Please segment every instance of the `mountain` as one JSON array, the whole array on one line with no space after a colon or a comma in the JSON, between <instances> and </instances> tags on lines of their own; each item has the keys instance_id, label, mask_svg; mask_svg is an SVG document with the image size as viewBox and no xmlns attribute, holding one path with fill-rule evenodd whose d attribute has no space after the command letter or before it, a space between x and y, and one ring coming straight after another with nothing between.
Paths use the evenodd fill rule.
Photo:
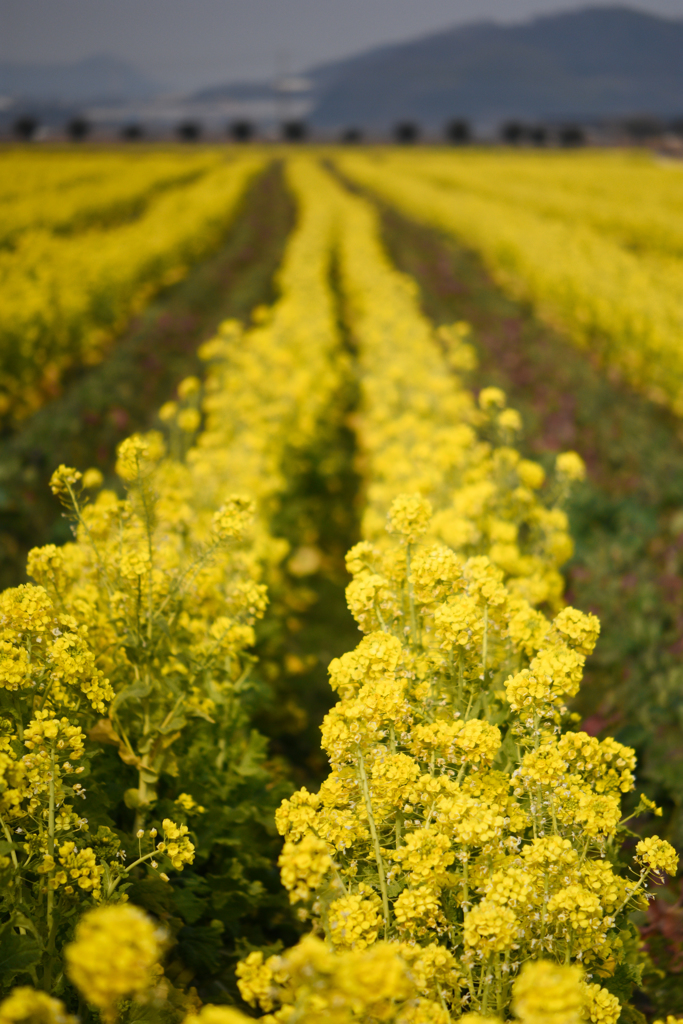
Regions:
<instances>
[{"instance_id":1,"label":"mountain","mask_svg":"<svg viewBox=\"0 0 683 1024\"><path fill-rule=\"evenodd\" d=\"M590 7L576 11L540 17L513 26L482 22L435 33L407 43L384 46L352 58L314 67L306 75L314 83L315 104L310 120L325 128L354 124L382 129L399 119L414 118L427 125L441 124L448 117L463 116L478 121L497 121L508 118L588 118L640 114L667 116L683 114L683 20L654 16L625 7Z\"/></svg>"},{"instance_id":2,"label":"mountain","mask_svg":"<svg viewBox=\"0 0 683 1024\"><path fill-rule=\"evenodd\" d=\"M146 99L158 93L159 86L126 62L108 54L98 54L70 64L25 64L0 62L0 95L41 102L82 103L97 101Z\"/></svg>"}]
</instances>

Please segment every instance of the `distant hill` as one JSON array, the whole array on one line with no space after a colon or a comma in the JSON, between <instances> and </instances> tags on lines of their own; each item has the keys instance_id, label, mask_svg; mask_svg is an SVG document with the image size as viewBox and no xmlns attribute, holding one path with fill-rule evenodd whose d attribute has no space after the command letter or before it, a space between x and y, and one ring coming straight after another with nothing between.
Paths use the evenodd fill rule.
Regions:
<instances>
[{"instance_id":1,"label":"distant hill","mask_svg":"<svg viewBox=\"0 0 683 1024\"><path fill-rule=\"evenodd\" d=\"M0 62L0 95L25 100L68 104L98 101L146 99L158 93L159 87L139 71L124 61L107 54L100 54L69 64L34 65L5 62Z\"/></svg>"},{"instance_id":2,"label":"distant hill","mask_svg":"<svg viewBox=\"0 0 683 1024\"><path fill-rule=\"evenodd\" d=\"M313 68L306 74L314 83L313 123L327 128L353 124L383 128L401 118L414 118L425 124L439 125L448 117L463 116L479 121L499 121L506 118L583 118L639 114L666 116L683 114L683 21L654 16L623 7L590 7L575 12L540 17L512 26L483 22L436 33L408 43L380 47L359 56Z\"/></svg>"}]
</instances>

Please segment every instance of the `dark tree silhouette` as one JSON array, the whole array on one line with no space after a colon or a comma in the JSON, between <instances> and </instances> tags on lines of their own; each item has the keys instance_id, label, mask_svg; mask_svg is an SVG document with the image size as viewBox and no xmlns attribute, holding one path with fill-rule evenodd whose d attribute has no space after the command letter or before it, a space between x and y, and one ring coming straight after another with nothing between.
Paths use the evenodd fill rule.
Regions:
<instances>
[{"instance_id":1,"label":"dark tree silhouette","mask_svg":"<svg viewBox=\"0 0 683 1024\"><path fill-rule=\"evenodd\" d=\"M559 133L559 140L561 145L568 148L582 146L585 142L585 134L583 130L580 126L573 124L562 126Z\"/></svg>"},{"instance_id":2,"label":"dark tree silhouette","mask_svg":"<svg viewBox=\"0 0 683 1024\"><path fill-rule=\"evenodd\" d=\"M291 120L283 123L281 129L283 139L289 142L302 142L307 138L308 134L307 124L300 120Z\"/></svg>"},{"instance_id":3,"label":"dark tree silhouette","mask_svg":"<svg viewBox=\"0 0 683 1024\"><path fill-rule=\"evenodd\" d=\"M361 142L363 138L363 131L359 128L353 126L342 131L340 138L341 143L353 144Z\"/></svg>"},{"instance_id":4,"label":"dark tree silhouette","mask_svg":"<svg viewBox=\"0 0 683 1024\"><path fill-rule=\"evenodd\" d=\"M71 119L66 126L66 131L69 138L73 141L82 141L90 134L92 126L88 120L81 116L78 116Z\"/></svg>"},{"instance_id":5,"label":"dark tree silhouette","mask_svg":"<svg viewBox=\"0 0 683 1024\"><path fill-rule=\"evenodd\" d=\"M419 125L415 122L411 121L403 121L396 124L393 131L394 139L398 144L413 144L418 140L420 133Z\"/></svg>"},{"instance_id":6,"label":"dark tree silhouette","mask_svg":"<svg viewBox=\"0 0 683 1024\"><path fill-rule=\"evenodd\" d=\"M629 137L637 141L641 141L661 135L664 129L663 123L659 119L652 117L642 116L628 118L623 123L623 127Z\"/></svg>"},{"instance_id":7,"label":"dark tree silhouette","mask_svg":"<svg viewBox=\"0 0 683 1024\"><path fill-rule=\"evenodd\" d=\"M202 132L202 128L200 123L194 120L184 120L177 125L176 132L180 140L186 142L194 142L198 140Z\"/></svg>"},{"instance_id":8,"label":"dark tree silhouette","mask_svg":"<svg viewBox=\"0 0 683 1024\"><path fill-rule=\"evenodd\" d=\"M228 125L228 135L233 141L240 142L247 142L251 140L255 133L254 125L249 120L237 120Z\"/></svg>"},{"instance_id":9,"label":"dark tree silhouette","mask_svg":"<svg viewBox=\"0 0 683 1024\"><path fill-rule=\"evenodd\" d=\"M14 135L19 139L23 141L31 141L35 136L39 126L39 122L37 118L31 115L22 115L15 120L13 126Z\"/></svg>"},{"instance_id":10,"label":"dark tree silhouette","mask_svg":"<svg viewBox=\"0 0 683 1024\"><path fill-rule=\"evenodd\" d=\"M523 142L527 134L527 128L520 122L515 120L506 122L501 126L500 133L500 137L505 144L512 145L518 145Z\"/></svg>"},{"instance_id":11,"label":"dark tree silhouette","mask_svg":"<svg viewBox=\"0 0 683 1024\"><path fill-rule=\"evenodd\" d=\"M445 136L446 140L454 144L461 145L469 143L472 138L471 126L467 120L462 118L457 118L448 122L445 128Z\"/></svg>"},{"instance_id":12,"label":"dark tree silhouette","mask_svg":"<svg viewBox=\"0 0 683 1024\"><path fill-rule=\"evenodd\" d=\"M534 125L529 131L529 138L532 143L537 146L542 146L546 144L548 140L548 131L544 125Z\"/></svg>"},{"instance_id":13,"label":"dark tree silhouette","mask_svg":"<svg viewBox=\"0 0 683 1024\"><path fill-rule=\"evenodd\" d=\"M120 134L122 139L126 141L139 141L144 136L144 129L140 124L132 123L122 127Z\"/></svg>"}]
</instances>

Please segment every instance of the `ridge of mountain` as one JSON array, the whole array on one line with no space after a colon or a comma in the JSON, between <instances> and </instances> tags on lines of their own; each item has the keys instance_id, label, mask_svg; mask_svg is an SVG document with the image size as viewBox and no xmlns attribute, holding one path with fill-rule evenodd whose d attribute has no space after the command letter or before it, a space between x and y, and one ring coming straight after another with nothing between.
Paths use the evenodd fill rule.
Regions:
<instances>
[{"instance_id":1,"label":"ridge of mountain","mask_svg":"<svg viewBox=\"0 0 683 1024\"><path fill-rule=\"evenodd\" d=\"M0 95L29 100L48 101L55 103L87 103L98 101L147 99L159 93L159 86L131 64L111 54L99 53L71 63L29 64L5 61L0 62Z\"/></svg>"},{"instance_id":2,"label":"ridge of mountain","mask_svg":"<svg viewBox=\"0 0 683 1024\"><path fill-rule=\"evenodd\" d=\"M440 126L446 119L458 117L493 123L512 118L548 120L593 119L641 114L667 117L683 115L683 20L653 15L625 6L588 6L574 11L540 16L512 25L483 20L432 33L410 41L380 46L343 59L322 63L303 73L310 83L311 121L316 127L338 129L349 125L382 130L399 120L414 119L426 126ZM195 98L212 100L275 95L275 83L235 82L202 90Z\"/></svg>"},{"instance_id":3,"label":"ridge of mountain","mask_svg":"<svg viewBox=\"0 0 683 1024\"><path fill-rule=\"evenodd\" d=\"M615 116L639 113L669 116L683 113L683 19L664 18L623 6L595 6L564 13L540 16L512 26L482 21L428 35L412 41L377 48L348 59L314 67L306 74L316 85L312 122L327 127L353 123L377 127L400 118L413 118L432 125L454 115L490 121L514 117L556 119Z\"/></svg>"}]
</instances>

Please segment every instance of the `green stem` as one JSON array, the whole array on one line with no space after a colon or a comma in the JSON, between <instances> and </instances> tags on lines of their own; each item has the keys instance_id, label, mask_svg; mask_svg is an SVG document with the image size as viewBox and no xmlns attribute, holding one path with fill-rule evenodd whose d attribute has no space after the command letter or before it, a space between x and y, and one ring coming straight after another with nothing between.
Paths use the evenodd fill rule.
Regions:
<instances>
[{"instance_id":1,"label":"green stem","mask_svg":"<svg viewBox=\"0 0 683 1024\"><path fill-rule=\"evenodd\" d=\"M6 823L0 814L0 823L7 841L12 847L10 854L15 869L18 868L18 861L16 853L14 849L14 843L10 832Z\"/></svg>"},{"instance_id":2,"label":"green stem","mask_svg":"<svg viewBox=\"0 0 683 1024\"><path fill-rule=\"evenodd\" d=\"M549 875L547 869L544 872L544 900L541 909L541 922L540 937L541 947L543 950L545 940L547 920L547 913L546 908L549 896Z\"/></svg>"},{"instance_id":3,"label":"green stem","mask_svg":"<svg viewBox=\"0 0 683 1024\"><path fill-rule=\"evenodd\" d=\"M111 896L121 881L136 867L157 855L157 851L155 850L141 857L126 867L122 868L122 872L114 879L110 883L107 890L107 897Z\"/></svg>"},{"instance_id":4,"label":"green stem","mask_svg":"<svg viewBox=\"0 0 683 1024\"><path fill-rule=\"evenodd\" d=\"M484 686L486 682L487 661L488 651L488 604L486 604L484 611L484 628L482 646L483 678Z\"/></svg>"},{"instance_id":5,"label":"green stem","mask_svg":"<svg viewBox=\"0 0 683 1024\"><path fill-rule=\"evenodd\" d=\"M488 964L488 956L482 964L479 979L479 983L477 989L477 1002L481 1013L482 1011L482 998L484 994L484 990L487 966Z\"/></svg>"},{"instance_id":6,"label":"green stem","mask_svg":"<svg viewBox=\"0 0 683 1024\"><path fill-rule=\"evenodd\" d=\"M643 868L639 877L637 885L633 892L624 900L620 906L614 913L614 917L616 918L626 906L641 886L649 871L647 866Z\"/></svg>"},{"instance_id":7,"label":"green stem","mask_svg":"<svg viewBox=\"0 0 683 1024\"><path fill-rule=\"evenodd\" d=\"M468 963L466 967L468 977L469 987L470 1000L470 1004L477 1002L476 987L471 967Z\"/></svg>"},{"instance_id":8,"label":"green stem","mask_svg":"<svg viewBox=\"0 0 683 1024\"><path fill-rule=\"evenodd\" d=\"M414 599L411 577L411 544L408 543L406 552L407 574L407 588L409 605L411 629L411 639L414 646L417 646L419 642L417 627L417 620Z\"/></svg>"},{"instance_id":9,"label":"green stem","mask_svg":"<svg viewBox=\"0 0 683 1024\"><path fill-rule=\"evenodd\" d=\"M151 512L148 508L148 492L143 484L141 488L147 537L149 565L148 580L148 612L147 635L148 642L151 648L153 633L153 565L152 520Z\"/></svg>"},{"instance_id":10,"label":"green stem","mask_svg":"<svg viewBox=\"0 0 683 1024\"><path fill-rule=\"evenodd\" d=\"M458 710L462 711L464 696L463 665L463 653L462 648L459 648L458 655Z\"/></svg>"},{"instance_id":11,"label":"green stem","mask_svg":"<svg viewBox=\"0 0 683 1024\"><path fill-rule=\"evenodd\" d=\"M55 891L50 885L54 875L54 867L47 875L47 908L46 917L48 941L47 948L48 958L45 971L45 991L50 992L52 984L52 972L55 949L55 932L54 905ZM54 743L51 748L50 759L49 803L48 812L48 854L54 861L55 847L55 782L56 764Z\"/></svg>"},{"instance_id":12,"label":"green stem","mask_svg":"<svg viewBox=\"0 0 683 1024\"><path fill-rule=\"evenodd\" d=\"M484 965L484 969L482 972L482 978L484 986L483 992L482 1011L482 1015L486 1016L488 1007L488 1003L490 990L490 986L488 978L489 974L489 958L487 957Z\"/></svg>"},{"instance_id":13,"label":"green stem","mask_svg":"<svg viewBox=\"0 0 683 1024\"><path fill-rule=\"evenodd\" d=\"M362 788L365 801L371 835L373 843L379 878L383 908L385 941L388 937L389 919L389 909L388 896L385 872L372 806L367 776L362 752L359 749L359 768Z\"/></svg>"},{"instance_id":14,"label":"green stem","mask_svg":"<svg viewBox=\"0 0 683 1024\"><path fill-rule=\"evenodd\" d=\"M81 513L78 500L70 484L66 484L71 499L77 522L83 529L95 554L106 588L111 597L113 589L108 576L104 560L101 555L97 545L91 532Z\"/></svg>"},{"instance_id":15,"label":"green stem","mask_svg":"<svg viewBox=\"0 0 683 1024\"><path fill-rule=\"evenodd\" d=\"M377 616L380 623L381 628L383 632L388 633L389 629L382 615L376 598L375 597L373 604L374 610Z\"/></svg>"},{"instance_id":16,"label":"green stem","mask_svg":"<svg viewBox=\"0 0 683 1024\"><path fill-rule=\"evenodd\" d=\"M139 803L136 809L135 819L133 829L134 834L144 827L146 813L146 808L148 804L148 793L147 784L144 778L144 773L148 768L147 759L147 755L143 755L141 762L141 766L138 773L138 799Z\"/></svg>"}]
</instances>

